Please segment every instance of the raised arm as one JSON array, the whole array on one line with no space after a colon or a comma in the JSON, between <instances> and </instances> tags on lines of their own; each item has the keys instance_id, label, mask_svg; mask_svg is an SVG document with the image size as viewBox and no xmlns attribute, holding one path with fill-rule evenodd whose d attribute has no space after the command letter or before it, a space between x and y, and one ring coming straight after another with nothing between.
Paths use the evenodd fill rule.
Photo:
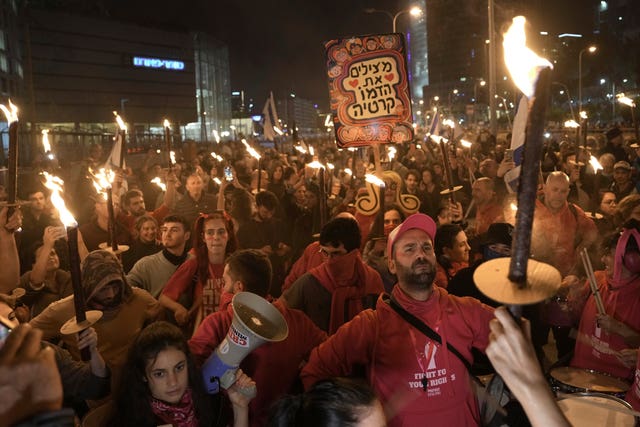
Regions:
<instances>
[{"instance_id":1,"label":"raised arm","mask_svg":"<svg viewBox=\"0 0 640 427\"><path fill-rule=\"evenodd\" d=\"M2 266L2 274L0 274L0 293L10 293L18 286L20 277L20 262L14 234L14 230L21 228L22 218L20 210L16 209L9 219L7 218L8 208L5 207L0 210L0 266Z\"/></svg>"},{"instance_id":2,"label":"raised arm","mask_svg":"<svg viewBox=\"0 0 640 427\"><path fill-rule=\"evenodd\" d=\"M529 321L523 320L519 326L503 306L495 310L495 319L490 322L490 342L486 352L494 367L521 404L530 422L533 427L569 427L569 423L558 406L554 397L543 375L531 342Z\"/></svg>"}]
</instances>

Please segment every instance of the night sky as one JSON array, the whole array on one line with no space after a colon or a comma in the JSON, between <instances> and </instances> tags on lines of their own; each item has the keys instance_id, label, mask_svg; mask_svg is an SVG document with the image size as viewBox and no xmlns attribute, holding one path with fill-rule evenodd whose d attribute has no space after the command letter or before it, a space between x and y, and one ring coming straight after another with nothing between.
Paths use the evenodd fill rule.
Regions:
<instances>
[{"instance_id":1,"label":"night sky","mask_svg":"<svg viewBox=\"0 0 640 427\"><path fill-rule=\"evenodd\" d=\"M363 10L370 7L396 12L409 4L407 0L237 0L227 1L205 0L177 1L153 0L107 0L105 7L113 17L144 24L168 28L205 30L229 45L232 90L244 89L247 96L253 98L258 106L262 105L270 89L280 96L292 90L302 97L316 101L322 106L326 106L328 97L324 69L322 42L340 36L387 32L391 30L391 19L384 14L365 14ZM525 3L530 7L535 7L537 14L531 13L535 26L544 26L548 32L579 31L593 19L583 7L592 0L530 0ZM405 15L399 18L399 29L409 17ZM465 0L450 0L453 8ZM498 8L501 0L495 0Z\"/></svg>"}]
</instances>

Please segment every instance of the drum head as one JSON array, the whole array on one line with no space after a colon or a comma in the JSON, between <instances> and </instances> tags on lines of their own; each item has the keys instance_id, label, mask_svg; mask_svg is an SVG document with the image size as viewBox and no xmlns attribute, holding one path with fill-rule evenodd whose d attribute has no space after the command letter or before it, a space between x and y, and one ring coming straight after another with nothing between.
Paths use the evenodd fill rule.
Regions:
<instances>
[{"instance_id":1,"label":"drum head","mask_svg":"<svg viewBox=\"0 0 640 427\"><path fill-rule=\"evenodd\" d=\"M558 401L558 405L571 424L575 426L621 427L631 427L635 426L635 418L633 415L620 412L613 409L607 409L604 405L614 408L623 409L631 409L630 405L622 400L613 396L597 393L576 393L576 394L567 395L571 397Z\"/></svg>"},{"instance_id":2,"label":"drum head","mask_svg":"<svg viewBox=\"0 0 640 427\"><path fill-rule=\"evenodd\" d=\"M552 370L549 375L558 382L581 390L605 393L624 393L629 390L630 384L622 379L605 374L589 370L571 367L559 367Z\"/></svg>"}]
</instances>

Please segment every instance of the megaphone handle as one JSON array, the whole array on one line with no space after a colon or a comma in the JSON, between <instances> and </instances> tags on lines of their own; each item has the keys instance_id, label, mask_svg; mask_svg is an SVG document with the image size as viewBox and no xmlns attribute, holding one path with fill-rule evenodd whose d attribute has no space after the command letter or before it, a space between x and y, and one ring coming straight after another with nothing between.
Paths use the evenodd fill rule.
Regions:
<instances>
[{"instance_id":1,"label":"megaphone handle","mask_svg":"<svg viewBox=\"0 0 640 427\"><path fill-rule=\"evenodd\" d=\"M220 385L226 390L232 387L236 382L236 377L237 369L228 369L223 375L220 379ZM253 398L257 395L257 390L255 384L248 386L237 386L237 390L241 393L248 398Z\"/></svg>"},{"instance_id":2,"label":"megaphone handle","mask_svg":"<svg viewBox=\"0 0 640 427\"><path fill-rule=\"evenodd\" d=\"M238 386L238 391L242 394L248 398L253 399L257 394L257 389L255 385L256 384L253 384L249 386Z\"/></svg>"}]
</instances>

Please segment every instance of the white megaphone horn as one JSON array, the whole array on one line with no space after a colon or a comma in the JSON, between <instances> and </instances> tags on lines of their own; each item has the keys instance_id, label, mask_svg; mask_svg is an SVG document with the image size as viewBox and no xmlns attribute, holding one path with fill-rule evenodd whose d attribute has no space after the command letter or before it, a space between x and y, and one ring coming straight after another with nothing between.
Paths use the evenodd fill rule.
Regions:
<instances>
[{"instance_id":1,"label":"white megaphone horn","mask_svg":"<svg viewBox=\"0 0 640 427\"><path fill-rule=\"evenodd\" d=\"M232 386L235 381L235 374L242 360L252 351L266 342L280 342L288 337L288 326L284 317L271 303L256 294L248 292L240 292L234 296L231 304L234 312L232 323L225 338L202 366L202 373L206 389L209 394L218 393L221 385L225 390Z\"/></svg>"}]
</instances>

